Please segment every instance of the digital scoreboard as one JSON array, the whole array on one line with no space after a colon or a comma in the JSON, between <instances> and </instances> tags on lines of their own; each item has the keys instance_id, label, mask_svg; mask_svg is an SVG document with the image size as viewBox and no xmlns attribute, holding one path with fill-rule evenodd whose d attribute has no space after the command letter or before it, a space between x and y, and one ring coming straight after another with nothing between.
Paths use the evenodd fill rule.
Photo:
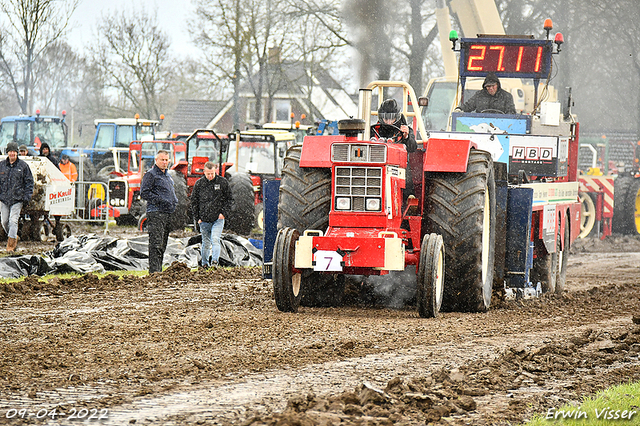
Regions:
<instances>
[{"instance_id":1,"label":"digital scoreboard","mask_svg":"<svg viewBox=\"0 0 640 426\"><path fill-rule=\"evenodd\" d=\"M551 40L518 39L500 38L480 38L470 39L462 38L461 42L460 57L460 77L481 77L492 71L499 77L546 79L550 73L553 48Z\"/></svg>"}]
</instances>

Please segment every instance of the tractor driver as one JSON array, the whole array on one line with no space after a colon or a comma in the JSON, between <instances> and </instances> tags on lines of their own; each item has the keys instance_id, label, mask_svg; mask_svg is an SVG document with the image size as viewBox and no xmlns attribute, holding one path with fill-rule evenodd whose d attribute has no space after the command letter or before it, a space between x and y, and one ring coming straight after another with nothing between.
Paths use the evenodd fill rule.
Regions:
<instances>
[{"instance_id":1,"label":"tractor driver","mask_svg":"<svg viewBox=\"0 0 640 426\"><path fill-rule=\"evenodd\" d=\"M378 138L393 139L393 142L405 144L408 153L415 152L417 148L415 137L412 129L408 126L404 116L401 112L395 99L386 99L380 106L378 110L378 122L371 126L371 135Z\"/></svg>"},{"instance_id":2,"label":"tractor driver","mask_svg":"<svg viewBox=\"0 0 640 426\"><path fill-rule=\"evenodd\" d=\"M405 117L401 112L395 99L387 99L382 103L378 109L378 122L371 126L371 136L387 139L391 138L396 143L404 143L408 154L417 151L417 145L413 131L407 124ZM406 180L406 187L403 196L406 203L407 196L413 196L414 188L412 177L411 168L407 163Z\"/></svg>"}]
</instances>

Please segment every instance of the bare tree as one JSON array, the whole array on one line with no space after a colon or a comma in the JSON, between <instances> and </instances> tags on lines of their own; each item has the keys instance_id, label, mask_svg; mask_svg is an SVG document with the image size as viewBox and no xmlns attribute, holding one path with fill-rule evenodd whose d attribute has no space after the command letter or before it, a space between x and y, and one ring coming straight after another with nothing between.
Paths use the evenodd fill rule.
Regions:
<instances>
[{"instance_id":1,"label":"bare tree","mask_svg":"<svg viewBox=\"0 0 640 426\"><path fill-rule=\"evenodd\" d=\"M98 41L91 51L98 67L103 74L107 88L114 89L119 95L112 105L116 110L134 112L138 112L150 118L157 118L165 107L163 95L172 83L172 58L169 52L170 42L165 32L160 28L155 15L151 15L142 10L134 12L123 11L119 14L104 17L98 27Z\"/></svg>"},{"instance_id":2,"label":"bare tree","mask_svg":"<svg viewBox=\"0 0 640 426\"><path fill-rule=\"evenodd\" d=\"M32 93L32 98L41 111L48 114L59 114L61 110L74 104L77 97L81 96L86 65L84 60L66 43L59 40L57 43L50 45L41 59L36 65L34 76L34 89Z\"/></svg>"},{"instance_id":3,"label":"bare tree","mask_svg":"<svg viewBox=\"0 0 640 426\"><path fill-rule=\"evenodd\" d=\"M206 51L207 66L212 68L222 80L231 82L233 97L233 128L239 128L240 124L239 107L240 87L243 76L243 63L249 55L249 45L245 11L247 4L245 0L196 0L197 15L202 24L202 29L195 37L195 41Z\"/></svg>"},{"instance_id":4,"label":"bare tree","mask_svg":"<svg viewBox=\"0 0 640 426\"><path fill-rule=\"evenodd\" d=\"M36 65L50 46L62 37L68 25L70 17L77 6L77 0L66 1L46 0L5 0L0 3L0 7L6 18L6 23L0 33L0 70L11 87L21 112L27 115L33 108L31 96L36 79L35 73Z\"/></svg>"}]
</instances>

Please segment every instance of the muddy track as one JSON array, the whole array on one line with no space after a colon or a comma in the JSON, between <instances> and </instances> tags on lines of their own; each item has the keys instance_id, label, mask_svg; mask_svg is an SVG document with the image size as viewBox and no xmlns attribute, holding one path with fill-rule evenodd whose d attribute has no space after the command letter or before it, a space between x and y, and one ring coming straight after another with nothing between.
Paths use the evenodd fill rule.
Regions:
<instances>
[{"instance_id":1,"label":"muddy track","mask_svg":"<svg viewBox=\"0 0 640 426\"><path fill-rule=\"evenodd\" d=\"M533 300L497 303L485 314L447 313L436 319L419 319L414 307L386 308L383 299L361 300L353 290L348 305L340 308L301 308L299 314L283 314L276 310L270 282L260 279L260 270L230 269L194 273L179 265L148 277L55 279L45 283L32 276L20 284L0 284L0 378L0 423L12 424L33 423L68 424L65 418L41 421L27 414L45 410L69 413L82 408L109 413L103 424L223 424L393 424L512 424L609 385L640 378L640 329L631 319L640 313L640 240L611 238L610 242L584 241L573 249L565 294ZM10 409L26 409L25 419L6 419Z\"/></svg>"}]
</instances>

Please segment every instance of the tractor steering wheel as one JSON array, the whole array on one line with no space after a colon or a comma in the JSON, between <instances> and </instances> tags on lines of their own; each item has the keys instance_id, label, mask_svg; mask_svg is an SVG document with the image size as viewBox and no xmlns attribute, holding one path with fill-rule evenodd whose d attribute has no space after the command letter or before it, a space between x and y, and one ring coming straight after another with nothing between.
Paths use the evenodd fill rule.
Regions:
<instances>
[{"instance_id":1,"label":"tractor steering wheel","mask_svg":"<svg viewBox=\"0 0 640 426\"><path fill-rule=\"evenodd\" d=\"M392 137L390 139L395 140L397 136L403 134L399 127L394 125L395 124L388 124L384 123L385 126L388 126L393 128L396 130ZM388 139L390 138L382 138L379 134L375 129L376 128L372 127L378 138L384 139Z\"/></svg>"},{"instance_id":2,"label":"tractor steering wheel","mask_svg":"<svg viewBox=\"0 0 640 426\"><path fill-rule=\"evenodd\" d=\"M488 113L492 112L501 114L505 114L505 112L497 109L487 109L480 112L483 113Z\"/></svg>"}]
</instances>

